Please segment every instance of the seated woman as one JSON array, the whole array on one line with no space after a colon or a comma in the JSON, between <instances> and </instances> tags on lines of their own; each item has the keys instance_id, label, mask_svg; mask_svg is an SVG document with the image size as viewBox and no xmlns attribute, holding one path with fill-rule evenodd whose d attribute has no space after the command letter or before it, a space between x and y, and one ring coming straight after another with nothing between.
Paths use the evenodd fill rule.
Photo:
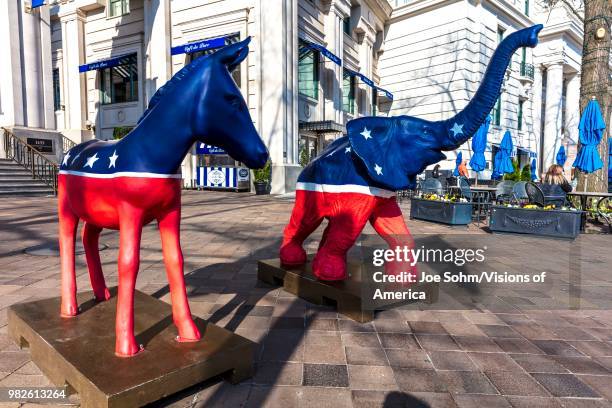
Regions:
<instances>
[{"instance_id":1,"label":"seated woman","mask_svg":"<svg viewBox=\"0 0 612 408\"><path fill-rule=\"evenodd\" d=\"M543 192L545 197L545 204L554 204L558 207L564 206L566 203L566 193L572 192L572 186L564 176L563 173L563 167L557 164L553 164L549 168L544 177L543 181L539 185Z\"/></svg>"}]
</instances>

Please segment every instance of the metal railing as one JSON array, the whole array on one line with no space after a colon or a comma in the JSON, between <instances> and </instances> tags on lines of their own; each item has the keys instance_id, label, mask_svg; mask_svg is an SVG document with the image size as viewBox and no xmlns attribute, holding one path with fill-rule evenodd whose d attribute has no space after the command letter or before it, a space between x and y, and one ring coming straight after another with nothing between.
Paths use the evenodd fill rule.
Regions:
<instances>
[{"instance_id":1,"label":"metal railing","mask_svg":"<svg viewBox=\"0 0 612 408\"><path fill-rule=\"evenodd\" d=\"M62 153L64 154L69 150L75 146L77 144L65 136L61 134L62 140Z\"/></svg>"},{"instance_id":2,"label":"metal railing","mask_svg":"<svg viewBox=\"0 0 612 408\"><path fill-rule=\"evenodd\" d=\"M32 146L21 140L6 128L2 128L3 132L4 148L7 159L11 159L15 161L26 169L31 172L32 178L43 182L53 189L54 194L57 194L58 175L59 167L58 165L41 154Z\"/></svg>"},{"instance_id":3,"label":"metal railing","mask_svg":"<svg viewBox=\"0 0 612 408\"><path fill-rule=\"evenodd\" d=\"M520 69L520 76L528 78L532 80L534 79L534 68L533 64L530 64L525 62L521 62Z\"/></svg>"}]
</instances>

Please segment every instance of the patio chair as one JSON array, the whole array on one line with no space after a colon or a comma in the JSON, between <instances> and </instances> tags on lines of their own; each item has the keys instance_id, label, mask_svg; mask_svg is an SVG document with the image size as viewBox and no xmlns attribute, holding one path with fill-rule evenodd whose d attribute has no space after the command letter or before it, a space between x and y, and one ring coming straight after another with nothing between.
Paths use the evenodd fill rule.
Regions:
<instances>
[{"instance_id":1,"label":"patio chair","mask_svg":"<svg viewBox=\"0 0 612 408\"><path fill-rule=\"evenodd\" d=\"M434 193L440 195L443 193L443 189L440 180L433 178L429 178L424 180L421 184L421 189L422 193L427 194L432 194Z\"/></svg>"},{"instance_id":2,"label":"patio chair","mask_svg":"<svg viewBox=\"0 0 612 408\"><path fill-rule=\"evenodd\" d=\"M515 183L514 181L505 180L498 183L496 187L495 197L495 201L497 204L504 203L511 203L513 196L513 187Z\"/></svg>"},{"instance_id":3,"label":"patio chair","mask_svg":"<svg viewBox=\"0 0 612 408\"><path fill-rule=\"evenodd\" d=\"M552 204L558 207L568 206L573 206L571 202L567 198L566 192L562 189L560 185L542 183L538 183L537 185L543 193L544 197L544 205L548 205Z\"/></svg>"},{"instance_id":4,"label":"patio chair","mask_svg":"<svg viewBox=\"0 0 612 408\"><path fill-rule=\"evenodd\" d=\"M477 218L478 223L480 223L481 217L484 213L485 218L486 218L489 202L489 193L485 191L486 192L475 192L471 190L469 182L463 175L459 179L459 186L462 196L472 203L476 205L475 214Z\"/></svg>"},{"instance_id":5,"label":"patio chair","mask_svg":"<svg viewBox=\"0 0 612 408\"><path fill-rule=\"evenodd\" d=\"M526 193L528 197L529 204L534 204L540 207L544 207L544 194L538 185L532 182L527 182L525 186Z\"/></svg>"},{"instance_id":6,"label":"patio chair","mask_svg":"<svg viewBox=\"0 0 612 408\"><path fill-rule=\"evenodd\" d=\"M513 200L515 203L520 204L527 202L529 198L526 191L526 187L525 187L527 183L526 181L520 181L514 184L512 192Z\"/></svg>"}]
</instances>

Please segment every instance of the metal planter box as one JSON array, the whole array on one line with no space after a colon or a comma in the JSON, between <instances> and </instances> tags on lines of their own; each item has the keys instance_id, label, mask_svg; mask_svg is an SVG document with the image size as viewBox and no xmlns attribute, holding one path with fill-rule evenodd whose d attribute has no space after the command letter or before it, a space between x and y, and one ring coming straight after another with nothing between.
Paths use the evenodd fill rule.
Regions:
<instances>
[{"instance_id":1,"label":"metal planter box","mask_svg":"<svg viewBox=\"0 0 612 408\"><path fill-rule=\"evenodd\" d=\"M466 225L470 223L472 219L472 203L466 202L448 202L416 198L412 198L411 202L410 217L416 219L438 222L451 225Z\"/></svg>"},{"instance_id":2,"label":"metal planter box","mask_svg":"<svg viewBox=\"0 0 612 408\"><path fill-rule=\"evenodd\" d=\"M582 211L529 209L498 206L492 206L490 216L489 225L490 231L520 233L574 239L580 232Z\"/></svg>"}]
</instances>

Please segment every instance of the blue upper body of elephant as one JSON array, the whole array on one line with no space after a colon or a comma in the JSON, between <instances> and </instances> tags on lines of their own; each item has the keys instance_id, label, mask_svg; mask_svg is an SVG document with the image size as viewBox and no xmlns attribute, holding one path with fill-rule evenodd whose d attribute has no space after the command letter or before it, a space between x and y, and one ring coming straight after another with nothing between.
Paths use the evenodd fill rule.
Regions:
<instances>
[{"instance_id":1,"label":"blue upper body of elephant","mask_svg":"<svg viewBox=\"0 0 612 408\"><path fill-rule=\"evenodd\" d=\"M465 109L450 119L439 121L429 121L409 116L385 117L364 117L347 122L347 135L334 141L316 158L304 168L298 179L297 189L326 192L363 192L378 196L387 196L398 190L414 188L417 175L428 166L446 158L442 151L455 150L471 137L485 120L499 96L505 73L515 51L521 47L535 47L542 25L537 25L513 33L501 42L492 57L479 88Z\"/></svg>"}]
</instances>

